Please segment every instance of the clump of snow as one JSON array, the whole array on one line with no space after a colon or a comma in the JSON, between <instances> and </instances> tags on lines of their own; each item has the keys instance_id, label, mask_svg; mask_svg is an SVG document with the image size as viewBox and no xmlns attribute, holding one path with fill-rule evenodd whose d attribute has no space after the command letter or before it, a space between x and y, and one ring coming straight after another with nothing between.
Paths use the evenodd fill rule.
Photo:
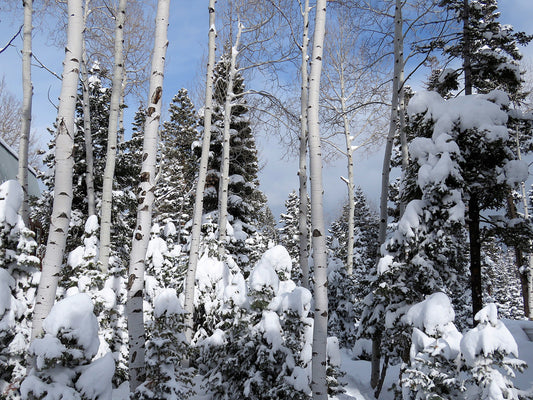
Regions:
<instances>
[{"instance_id":1,"label":"clump of snow","mask_svg":"<svg viewBox=\"0 0 533 400\"><path fill-rule=\"evenodd\" d=\"M96 360L87 366L81 368L82 372L75 385L76 388L82 396L87 399L111 399L112 391L112 380L115 370L115 362L111 353L107 353L106 355Z\"/></svg>"},{"instance_id":2,"label":"clump of snow","mask_svg":"<svg viewBox=\"0 0 533 400\"><path fill-rule=\"evenodd\" d=\"M454 321L455 315L451 302L447 295L441 292L437 292L429 296L423 301L412 306L406 314L404 318L405 322L431 335L435 335L442 332L443 328L448 324Z\"/></svg>"},{"instance_id":3,"label":"clump of snow","mask_svg":"<svg viewBox=\"0 0 533 400\"><path fill-rule=\"evenodd\" d=\"M23 199L23 190L19 183L15 180L8 180L0 185L0 223L6 222L8 224L12 226L16 225L19 219L18 211Z\"/></svg>"},{"instance_id":4,"label":"clump of snow","mask_svg":"<svg viewBox=\"0 0 533 400\"><path fill-rule=\"evenodd\" d=\"M528 165L527 163L521 160L509 160L504 167L505 179L508 184L512 185L517 183L524 182L528 179L529 174Z\"/></svg>"},{"instance_id":5,"label":"clump of snow","mask_svg":"<svg viewBox=\"0 0 533 400\"><path fill-rule=\"evenodd\" d=\"M98 231L99 227L98 218L96 215L92 215L87 218L84 229L85 229L85 233L89 235L94 234Z\"/></svg>"},{"instance_id":6,"label":"clump of snow","mask_svg":"<svg viewBox=\"0 0 533 400\"><path fill-rule=\"evenodd\" d=\"M280 349L283 342L282 334L282 330L278 314L272 311L267 311L262 312L262 318L258 326L259 330L263 333L263 335L266 340L271 346L272 353Z\"/></svg>"},{"instance_id":7,"label":"clump of snow","mask_svg":"<svg viewBox=\"0 0 533 400\"><path fill-rule=\"evenodd\" d=\"M277 294L279 286L279 278L277 273L272 264L262 258L256 265L252 271L249 278L249 285L252 290L260 291L266 287L270 287L274 292L274 294Z\"/></svg>"},{"instance_id":8,"label":"clump of snow","mask_svg":"<svg viewBox=\"0 0 533 400\"><path fill-rule=\"evenodd\" d=\"M185 312L182 307L175 290L170 288L165 288L158 294L154 301L154 316L159 319L164 313L168 316L172 314L181 314Z\"/></svg>"},{"instance_id":9,"label":"clump of snow","mask_svg":"<svg viewBox=\"0 0 533 400\"><path fill-rule=\"evenodd\" d=\"M332 336L327 338L327 357L330 365L334 367L340 367L341 365L341 355L339 345L339 341L337 337Z\"/></svg>"},{"instance_id":10,"label":"clump of snow","mask_svg":"<svg viewBox=\"0 0 533 400\"><path fill-rule=\"evenodd\" d=\"M488 356L498 351L518 357L518 348L515 340L507 328L501 321L497 319L497 309L495 303L491 303L476 314L475 318L480 324L465 334L461 342L461 350L465 358L466 364L470 366L476 365L477 357L481 355Z\"/></svg>"},{"instance_id":11,"label":"clump of snow","mask_svg":"<svg viewBox=\"0 0 533 400\"><path fill-rule=\"evenodd\" d=\"M46 334L56 337L60 334L64 338L75 341L86 353L91 359L97 353L99 345L98 330L98 323L93 311L93 304L90 297L86 293L81 293L66 298L56 303L43 323L43 328Z\"/></svg>"},{"instance_id":12,"label":"clump of snow","mask_svg":"<svg viewBox=\"0 0 533 400\"><path fill-rule=\"evenodd\" d=\"M199 292L207 292L213 291L217 298L223 298L225 288L228 284L230 271L226 264L214 258L210 257L206 254L204 254L199 261L196 272L196 282Z\"/></svg>"}]
</instances>

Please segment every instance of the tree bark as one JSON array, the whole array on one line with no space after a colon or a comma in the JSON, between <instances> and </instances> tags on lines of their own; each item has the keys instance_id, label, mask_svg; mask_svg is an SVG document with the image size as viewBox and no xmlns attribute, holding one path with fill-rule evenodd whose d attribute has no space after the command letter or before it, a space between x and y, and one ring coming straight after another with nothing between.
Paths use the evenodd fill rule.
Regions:
<instances>
[{"instance_id":1,"label":"tree bark","mask_svg":"<svg viewBox=\"0 0 533 400\"><path fill-rule=\"evenodd\" d=\"M109 266L109 262L111 243L111 225L112 203L112 194L117 148L118 121L120 112L120 101L122 90L122 85L124 70L124 58L123 54L124 40L124 30L125 16L127 0L120 0L116 16L114 51L114 65L108 129L108 137L105 169L104 170L102 196L99 261L101 270L107 273Z\"/></svg>"},{"instance_id":2,"label":"tree bark","mask_svg":"<svg viewBox=\"0 0 533 400\"><path fill-rule=\"evenodd\" d=\"M346 271L348 275L352 275L353 271L353 259L354 237L354 214L355 210L354 191L354 170L352 140L350 133L350 124L347 116L346 97L346 92L344 74L344 69L342 66L341 71L341 106L347 153L347 168L348 180L347 184L348 194L348 235L347 248Z\"/></svg>"},{"instance_id":3,"label":"tree bark","mask_svg":"<svg viewBox=\"0 0 533 400\"><path fill-rule=\"evenodd\" d=\"M302 273L302 284L305 288L309 288L309 240L308 217L307 169L307 158L308 124L307 112L308 102L308 57L309 35L309 0L305 0L303 14L303 32L301 52L301 112L299 166L298 176L299 178L299 214L298 218L299 236L299 262Z\"/></svg>"},{"instance_id":4,"label":"tree bark","mask_svg":"<svg viewBox=\"0 0 533 400\"><path fill-rule=\"evenodd\" d=\"M197 265L199 259L201 230L203 210L203 197L205 186L207 171L211 133L211 122L213 89L216 42L215 11L216 0L209 0L209 31L208 54L208 60L206 76L206 85L204 115L204 128L201 157L198 176L191 234L189 264L186 277L184 294L185 298L184 303L184 307L186 312L185 323L185 334L187 343L191 344L193 327L194 301L195 278ZM188 359L183 363L188 365Z\"/></svg>"},{"instance_id":5,"label":"tree bark","mask_svg":"<svg viewBox=\"0 0 533 400\"><path fill-rule=\"evenodd\" d=\"M129 270L127 310L129 341L130 393L134 391L145 380L145 333L143 317L143 295L145 264L145 260L152 222L152 211L154 200L154 193L156 182L156 164L158 136L161 114L162 95L165 60L168 43L167 36L170 4L170 0L159 0L157 10L155 26L155 37L150 78L150 85L146 120L144 126L143 157L138 194L137 223L133 236Z\"/></svg>"},{"instance_id":6,"label":"tree bark","mask_svg":"<svg viewBox=\"0 0 533 400\"><path fill-rule=\"evenodd\" d=\"M68 0L68 19L67 42L63 66L62 85L56 123L57 127L55 157L55 179L54 196L50 227L46 250L42 266L42 271L36 297L32 330L32 340L42 333L42 323L54 304L60 271L63 260L71 213L72 195L73 157L72 157L75 129L75 111L80 60L82 56L83 24L82 0Z\"/></svg>"},{"instance_id":7,"label":"tree bark","mask_svg":"<svg viewBox=\"0 0 533 400\"><path fill-rule=\"evenodd\" d=\"M229 69L228 83L224 107L223 149L219 187L219 219L218 223L219 235L219 239L221 247L219 250L221 255L223 254L227 237L228 207L228 203L230 151L230 127L232 107L232 103L235 98L233 91L234 82L236 74L236 58L238 54L239 43L242 32L242 26L239 21L235 44L231 50L230 64Z\"/></svg>"},{"instance_id":8,"label":"tree bark","mask_svg":"<svg viewBox=\"0 0 533 400\"><path fill-rule=\"evenodd\" d=\"M311 196L312 241L313 249L314 271L315 284L314 289L315 303L312 351L312 376L311 387L314 400L327 400L326 363L326 353L328 310L327 275L327 259L326 236L324 220L323 204L322 162L319 117L320 81L321 76L326 17L326 0L317 0L316 6L315 23L311 68L309 78L309 97L308 114Z\"/></svg>"},{"instance_id":9,"label":"tree bark","mask_svg":"<svg viewBox=\"0 0 533 400\"><path fill-rule=\"evenodd\" d=\"M32 111L32 96L33 88L31 78L32 39L32 24L33 0L23 0L24 14L23 37L22 64L23 103L21 121L21 134L19 144L18 167L18 180L23 190L23 199L20 211L21 215L26 226L29 226L28 183L28 154L31 125Z\"/></svg>"}]
</instances>

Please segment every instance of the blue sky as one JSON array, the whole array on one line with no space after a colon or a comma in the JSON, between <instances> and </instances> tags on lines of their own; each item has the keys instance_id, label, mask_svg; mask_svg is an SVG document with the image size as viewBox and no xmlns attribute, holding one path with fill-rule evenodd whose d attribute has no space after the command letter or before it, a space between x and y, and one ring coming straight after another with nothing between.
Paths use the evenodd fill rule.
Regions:
<instances>
[{"instance_id":1,"label":"blue sky","mask_svg":"<svg viewBox=\"0 0 533 400\"><path fill-rule=\"evenodd\" d=\"M207 1L173 0L169 30L169 44L165 77L164 97L166 104L181 87L188 88L190 92L195 92L204 78L202 72L206 54L208 21L207 10ZM284 153L284 148L278 144L278 138L258 133L257 138L261 165L265 165L260 174L261 189L267 194L271 208L276 218L285 210L283 204L289 193L298 187L297 160L283 160L280 155ZM52 125L55 118L55 110L48 98L57 103L61 83L49 73L41 69L34 67L32 71L34 87L33 110L33 133L42 137L44 149L48 140L46 128ZM355 152L355 174L356 184L361 186L374 204L378 204L381 174L382 152L367 154L359 154ZM346 197L346 187L339 177L347 175L343 159L338 160L324 166L324 174L326 217L330 220L336 216ZM500 0L501 22L512 25L518 30L533 32L533 0ZM22 46L21 39L16 39L14 47L8 49L0 55L0 78L4 75L9 90L18 97L22 97L20 50ZM47 43L45 31L37 28L34 32L34 54L52 70L60 73L63 51ZM22 12L14 13L3 13L0 7L0 47L4 46L22 22ZM533 44L523 51L527 57L533 60ZM133 113L137 107L133 102L128 112Z\"/></svg>"}]
</instances>

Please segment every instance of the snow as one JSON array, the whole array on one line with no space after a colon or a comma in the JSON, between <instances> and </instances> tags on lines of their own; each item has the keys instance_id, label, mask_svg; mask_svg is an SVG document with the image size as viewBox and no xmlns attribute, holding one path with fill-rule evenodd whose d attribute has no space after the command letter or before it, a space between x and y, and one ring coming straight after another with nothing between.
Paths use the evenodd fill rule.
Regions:
<instances>
[{"instance_id":1,"label":"snow","mask_svg":"<svg viewBox=\"0 0 533 400\"><path fill-rule=\"evenodd\" d=\"M93 311L93 305L90 297L86 293L81 293L66 298L56 303L43 323L43 327L46 334L56 336L60 333L62 337L69 339L75 340L84 350L88 354L92 357L97 353L99 345L98 330L98 323Z\"/></svg>"},{"instance_id":2,"label":"snow","mask_svg":"<svg viewBox=\"0 0 533 400\"><path fill-rule=\"evenodd\" d=\"M454 321L455 315L451 302L447 295L441 292L437 292L429 296L423 301L412 306L404 317L405 322L431 335L436 335L442 332L446 325Z\"/></svg>"},{"instance_id":3,"label":"snow","mask_svg":"<svg viewBox=\"0 0 533 400\"><path fill-rule=\"evenodd\" d=\"M275 312L266 310L268 311L263 311L261 320L258 327L260 331L263 335L267 342L267 343L271 345L271 351L274 353L280 349L283 341L282 334L282 330L278 314Z\"/></svg>"},{"instance_id":4,"label":"snow","mask_svg":"<svg viewBox=\"0 0 533 400\"><path fill-rule=\"evenodd\" d=\"M272 288L275 294L277 294L279 287L279 278L273 265L267 260L263 256L259 262L256 265L252 271L249 278L249 285L252 290L259 291L263 290L263 288L268 287Z\"/></svg>"},{"instance_id":5,"label":"snow","mask_svg":"<svg viewBox=\"0 0 533 400\"><path fill-rule=\"evenodd\" d=\"M168 288L164 288L157 296L154 301L154 315L157 319L166 313L168 317L172 314L180 314L185 312L182 307L175 290Z\"/></svg>"},{"instance_id":6,"label":"snow","mask_svg":"<svg viewBox=\"0 0 533 400\"><path fill-rule=\"evenodd\" d=\"M0 185L0 223L6 222L8 224L12 226L16 226L19 219L18 211L22 202L23 196L23 192L22 188L18 182L14 180L8 180Z\"/></svg>"},{"instance_id":7,"label":"snow","mask_svg":"<svg viewBox=\"0 0 533 400\"><path fill-rule=\"evenodd\" d=\"M82 372L75 385L80 394L84 396L84 399L93 400L112 400L112 386L111 382L115 371L115 362L111 353L107 353L106 355L96 360L87 366L83 368Z\"/></svg>"},{"instance_id":8,"label":"snow","mask_svg":"<svg viewBox=\"0 0 533 400\"><path fill-rule=\"evenodd\" d=\"M471 366L475 365L477 361L477 357L482 354L488 356L497 350L518 357L518 347L516 341L507 328L497 317L496 307L492 302L476 314L475 318L480 324L465 334L461 342L461 350L465 358L466 363Z\"/></svg>"}]
</instances>

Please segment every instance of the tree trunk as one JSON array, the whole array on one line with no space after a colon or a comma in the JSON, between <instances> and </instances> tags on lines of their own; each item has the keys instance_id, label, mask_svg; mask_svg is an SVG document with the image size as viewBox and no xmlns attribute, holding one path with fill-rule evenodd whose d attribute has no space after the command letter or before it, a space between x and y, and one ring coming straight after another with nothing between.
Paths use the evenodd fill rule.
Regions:
<instances>
[{"instance_id":1,"label":"tree trunk","mask_svg":"<svg viewBox=\"0 0 533 400\"><path fill-rule=\"evenodd\" d=\"M354 191L355 187L354 182L354 176L353 167L354 169L353 156L352 139L350 133L350 126L347 114L345 86L344 73L344 68L341 68L341 106L346 146L348 182L347 181L349 211L348 212L348 234L347 249L346 270L348 275L352 275L353 271L353 259L354 237L354 214L355 210Z\"/></svg>"},{"instance_id":2,"label":"tree trunk","mask_svg":"<svg viewBox=\"0 0 533 400\"><path fill-rule=\"evenodd\" d=\"M302 284L305 288L309 288L309 262L308 264L309 253L308 205L307 180L307 162L308 120L307 116L308 98L308 57L309 35L309 0L306 0L304 5L303 14L303 33L301 53L302 53L301 64L301 113L299 167L298 175L299 179L299 217L298 221L299 233L299 262L302 273Z\"/></svg>"},{"instance_id":3,"label":"tree trunk","mask_svg":"<svg viewBox=\"0 0 533 400\"><path fill-rule=\"evenodd\" d=\"M316 6L315 23L311 68L309 78L309 100L308 113L311 196L312 242L313 247L314 275L315 284L314 289L315 303L312 351L312 375L311 386L314 400L324 400L328 399L326 376L326 353L328 310L327 275L327 258L326 237L323 208L322 159L321 151L319 118L320 82L321 75L326 17L326 0L317 0Z\"/></svg>"},{"instance_id":4,"label":"tree trunk","mask_svg":"<svg viewBox=\"0 0 533 400\"><path fill-rule=\"evenodd\" d=\"M463 64L465 84L465 95L472 95L472 81L471 60L470 51L471 43L470 45L469 22L469 0L464 0L463 13Z\"/></svg>"},{"instance_id":5,"label":"tree trunk","mask_svg":"<svg viewBox=\"0 0 533 400\"><path fill-rule=\"evenodd\" d=\"M236 72L236 58L238 54L239 43L242 32L242 26L239 21L235 44L231 50L231 54L227 89L224 107L223 149L219 187L219 219L218 223L219 235L219 239L221 247L219 250L221 255L224 253L225 244L227 239L228 203L228 197L230 153L230 127L232 107L232 103L235 97L233 93L233 88Z\"/></svg>"},{"instance_id":6,"label":"tree trunk","mask_svg":"<svg viewBox=\"0 0 533 400\"><path fill-rule=\"evenodd\" d=\"M482 290L481 267L481 254L480 231L479 227L480 223L480 216L479 201L476 193L471 193L468 205L468 212L469 218L468 225L469 229L470 251L470 264L471 280L473 316L482 309ZM474 325L478 324L474 319Z\"/></svg>"},{"instance_id":7,"label":"tree trunk","mask_svg":"<svg viewBox=\"0 0 533 400\"><path fill-rule=\"evenodd\" d=\"M87 194L88 210L88 216L96 215L94 180L94 162L92 141L91 122L89 87L87 65L87 57L84 49L81 65L82 87L82 99L84 131L86 162L86 178L85 176Z\"/></svg>"},{"instance_id":8,"label":"tree trunk","mask_svg":"<svg viewBox=\"0 0 533 400\"><path fill-rule=\"evenodd\" d=\"M212 100L213 92L214 71L216 43L215 10L216 0L209 0L209 29L208 60L206 76L206 85L204 115L204 128L201 157L198 176L191 234L189 264L186 277L184 295L185 296L184 305L185 311L187 312L185 320L185 334L187 343L191 344L193 325L194 301L194 294L196 270L199 258L201 229L203 210L203 197L207 172L211 131ZM183 363L188 365L188 359Z\"/></svg>"},{"instance_id":9,"label":"tree trunk","mask_svg":"<svg viewBox=\"0 0 533 400\"><path fill-rule=\"evenodd\" d=\"M28 154L32 112L32 94L33 88L31 78L32 39L32 24L33 0L23 0L24 12L23 39L22 61L23 103L21 121L21 134L19 144L18 167L18 180L23 190L23 199L20 212L26 226L29 226L28 184Z\"/></svg>"},{"instance_id":10,"label":"tree trunk","mask_svg":"<svg viewBox=\"0 0 533 400\"><path fill-rule=\"evenodd\" d=\"M402 5L400 0L396 0L394 25L395 29L394 36L394 73L392 87L391 116L384 157L382 171L382 175L380 205L380 218L378 242L380 246L384 244L386 239L388 212L388 204L392 150L394 139L396 133L398 121L399 92L403 84L402 79L404 59L403 58L403 34ZM380 358L373 355L371 365L371 387L375 389L379 382L380 374ZM374 342L379 339L376 336L373 340L373 349L377 348L380 344Z\"/></svg>"},{"instance_id":11,"label":"tree trunk","mask_svg":"<svg viewBox=\"0 0 533 400\"><path fill-rule=\"evenodd\" d=\"M156 14L154 47L152 59L148 104L144 126L143 157L138 194L137 223L133 236L129 270L127 312L129 339L129 353L130 393L134 391L145 379L145 334L143 316L143 295L145 264L145 260L152 222L152 211L154 200L154 193L156 182L156 164L158 136L161 114L162 95L165 60L168 44L167 35L169 15L170 0L159 0Z\"/></svg>"},{"instance_id":12,"label":"tree trunk","mask_svg":"<svg viewBox=\"0 0 533 400\"><path fill-rule=\"evenodd\" d=\"M396 0L395 15L395 53L399 63L398 67L399 71L398 90L398 105L399 125L402 165L402 178L405 178L409 162L408 144L405 129L405 101L404 84L405 86L404 75L405 64L404 55L404 46L403 23L402 5L401 0ZM400 203L400 216L402 216L405 210L406 203L402 196ZM405 183L405 179L402 179L402 185Z\"/></svg>"},{"instance_id":13,"label":"tree trunk","mask_svg":"<svg viewBox=\"0 0 533 400\"><path fill-rule=\"evenodd\" d=\"M125 13L127 0L120 0L116 16L114 51L114 65L108 129L108 137L105 169L104 170L102 195L99 260L100 267L103 272L108 272L111 243L112 194L117 148L118 121L120 112L120 101L122 90L122 85L124 70L124 58L123 54Z\"/></svg>"},{"instance_id":14,"label":"tree trunk","mask_svg":"<svg viewBox=\"0 0 533 400\"><path fill-rule=\"evenodd\" d=\"M49 234L42 266L42 271L36 298L33 321L32 334L32 340L42 333L42 323L54 304L61 267L63 260L70 220L72 200L73 150L75 127L75 111L80 60L82 56L83 26L82 0L68 0L68 19L67 42L63 66L62 85L56 123L57 127L55 158L55 182L53 204Z\"/></svg>"}]
</instances>

